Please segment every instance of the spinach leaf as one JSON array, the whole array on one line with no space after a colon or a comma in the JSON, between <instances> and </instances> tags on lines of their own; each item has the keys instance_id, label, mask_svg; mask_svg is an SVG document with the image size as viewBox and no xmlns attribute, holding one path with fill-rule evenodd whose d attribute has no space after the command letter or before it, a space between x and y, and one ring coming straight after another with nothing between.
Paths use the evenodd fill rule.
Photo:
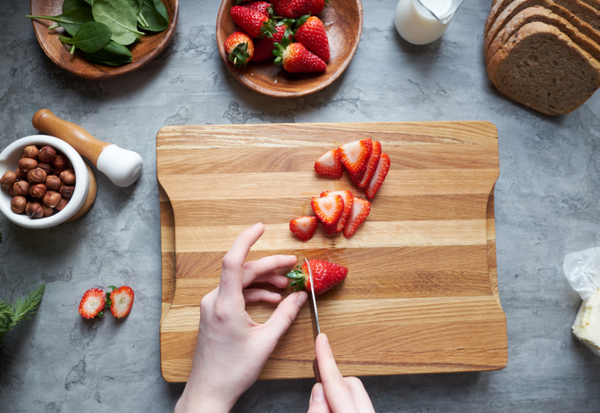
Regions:
<instances>
[{"instance_id":1,"label":"spinach leaf","mask_svg":"<svg viewBox=\"0 0 600 413\"><path fill-rule=\"evenodd\" d=\"M111 28L113 34L111 40L124 45L128 45L136 41L140 35L145 35L137 30L137 18L133 8L129 4L128 0L95 0L92 9L92 13L96 22L104 23Z\"/></svg>"},{"instance_id":2,"label":"spinach leaf","mask_svg":"<svg viewBox=\"0 0 600 413\"><path fill-rule=\"evenodd\" d=\"M145 30L156 32L161 32L167 28L169 24L168 19L165 19L159 11L155 7L153 0L145 0L142 9L142 13L147 23L147 27L143 27L144 31Z\"/></svg>"},{"instance_id":3,"label":"spinach leaf","mask_svg":"<svg viewBox=\"0 0 600 413\"><path fill-rule=\"evenodd\" d=\"M94 0L83 0L91 6L93 6Z\"/></svg>"},{"instance_id":4,"label":"spinach leaf","mask_svg":"<svg viewBox=\"0 0 600 413\"><path fill-rule=\"evenodd\" d=\"M153 0L153 1L155 8L162 17L168 22L169 22L169 16L167 11L164 5L161 0Z\"/></svg>"},{"instance_id":5,"label":"spinach leaf","mask_svg":"<svg viewBox=\"0 0 600 413\"><path fill-rule=\"evenodd\" d=\"M59 39L66 44L70 44L78 48L87 53L94 53L101 49L108 44L111 38L112 34L111 28L102 23L96 22L89 22L82 25L77 31L75 35L71 38L60 36ZM73 53L73 49L72 47L71 53Z\"/></svg>"},{"instance_id":6,"label":"spinach leaf","mask_svg":"<svg viewBox=\"0 0 600 413\"><path fill-rule=\"evenodd\" d=\"M67 11L60 15L56 16L35 16L29 15L25 17L31 18L44 19L56 22L61 26L73 37L81 25L88 22L93 22L94 19L90 8L85 8L81 7Z\"/></svg>"},{"instance_id":7,"label":"spinach leaf","mask_svg":"<svg viewBox=\"0 0 600 413\"><path fill-rule=\"evenodd\" d=\"M91 9L91 5L84 0L65 0L63 4L63 8L62 9L63 13L73 9L80 8L84 8Z\"/></svg>"},{"instance_id":8,"label":"spinach leaf","mask_svg":"<svg viewBox=\"0 0 600 413\"><path fill-rule=\"evenodd\" d=\"M132 55L128 48L113 41L111 41L100 50L94 53L87 53L86 56L89 60L100 63L112 66L120 66L132 62Z\"/></svg>"}]
</instances>

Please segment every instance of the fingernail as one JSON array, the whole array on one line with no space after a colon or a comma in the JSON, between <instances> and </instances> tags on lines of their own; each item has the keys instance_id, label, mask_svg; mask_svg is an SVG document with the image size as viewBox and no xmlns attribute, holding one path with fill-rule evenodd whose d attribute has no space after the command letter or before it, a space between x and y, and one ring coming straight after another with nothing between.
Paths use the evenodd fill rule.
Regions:
<instances>
[{"instance_id":1,"label":"fingernail","mask_svg":"<svg viewBox=\"0 0 600 413\"><path fill-rule=\"evenodd\" d=\"M323 333L321 333L321 337L322 343L328 346L329 347L330 347L327 335Z\"/></svg>"},{"instance_id":2,"label":"fingernail","mask_svg":"<svg viewBox=\"0 0 600 413\"><path fill-rule=\"evenodd\" d=\"M313 389L311 395L311 402L322 402L324 399L324 392L323 387L321 383L318 383L313 386Z\"/></svg>"},{"instance_id":3,"label":"fingernail","mask_svg":"<svg viewBox=\"0 0 600 413\"><path fill-rule=\"evenodd\" d=\"M307 294L303 292L299 292L298 295L297 299L297 303L298 307L302 307L306 301L308 297L308 295Z\"/></svg>"}]
</instances>

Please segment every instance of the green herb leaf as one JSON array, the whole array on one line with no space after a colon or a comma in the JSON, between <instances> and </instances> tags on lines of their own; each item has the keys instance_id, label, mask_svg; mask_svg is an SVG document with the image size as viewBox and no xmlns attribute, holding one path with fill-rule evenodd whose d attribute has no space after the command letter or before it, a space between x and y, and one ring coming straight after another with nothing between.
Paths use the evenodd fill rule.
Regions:
<instances>
[{"instance_id":1,"label":"green herb leaf","mask_svg":"<svg viewBox=\"0 0 600 413\"><path fill-rule=\"evenodd\" d=\"M105 23L112 31L112 40L125 46L134 43L140 35L144 35L144 33L137 30L137 17L135 11L127 0L95 0L92 9L92 13L96 22Z\"/></svg>"},{"instance_id":2,"label":"green herb leaf","mask_svg":"<svg viewBox=\"0 0 600 413\"><path fill-rule=\"evenodd\" d=\"M83 24L72 38L61 36L58 38L63 42L72 45L87 53L94 53L101 49L109 43L112 33L111 29L105 24L97 22L89 22L84 24Z\"/></svg>"},{"instance_id":3,"label":"green herb leaf","mask_svg":"<svg viewBox=\"0 0 600 413\"><path fill-rule=\"evenodd\" d=\"M80 7L69 10L58 16L33 16L31 15L25 16L29 18L44 19L52 21L57 23L64 28L67 33L74 36L80 26L86 23L95 21L94 20L90 7Z\"/></svg>"},{"instance_id":4,"label":"green herb leaf","mask_svg":"<svg viewBox=\"0 0 600 413\"><path fill-rule=\"evenodd\" d=\"M26 319L30 319L30 315L34 314L41 301L46 287L42 284L29 294L24 300L18 299L13 307L5 302L0 302L0 348L6 334L14 328L17 324L19 322Z\"/></svg>"},{"instance_id":5,"label":"green herb leaf","mask_svg":"<svg viewBox=\"0 0 600 413\"><path fill-rule=\"evenodd\" d=\"M169 15L167 10L164 4L161 0L153 0L154 6L154 7L161 16L168 22L169 22Z\"/></svg>"},{"instance_id":6,"label":"green herb leaf","mask_svg":"<svg viewBox=\"0 0 600 413\"><path fill-rule=\"evenodd\" d=\"M62 9L63 13L64 13L77 8L85 8L91 10L91 4L90 4L84 0L65 0L63 4L63 8Z\"/></svg>"},{"instance_id":7,"label":"green herb leaf","mask_svg":"<svg viewBox=\"0 0 600 413\"><path fill-rule=\"evenodd\" d=\"M148 26L142 28L145 30L155 32L161 32L167 28L169 24L168 15L165 20L164 16L156 9L154 0L144 0L143 3L141 14ZM164 10L164 6L160 2L160 0L158 2Z\"/></svg>"}]
</instances>

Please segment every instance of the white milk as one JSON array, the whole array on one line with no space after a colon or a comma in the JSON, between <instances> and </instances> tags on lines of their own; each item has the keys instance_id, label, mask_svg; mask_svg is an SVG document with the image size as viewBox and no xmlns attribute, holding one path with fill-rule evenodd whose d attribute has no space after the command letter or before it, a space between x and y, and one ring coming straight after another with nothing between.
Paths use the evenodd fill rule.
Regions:
<instances>
[{"instance_id":1,"label":"white milk","mask_svg":"<svg viewBox=\"0 0 600 413\"><path fill-rule=\"evenodd\" d=\"M404 39L411 43L419 45L428 44L440 38L447 28L449 24L449 20L444 24L431 15L417 0L400 0L395 13L395 25L398 32ZM441 16L446 14L452 6L452 0L421 0L424 5L437 15Z\"/></svg>"}]
</instances>

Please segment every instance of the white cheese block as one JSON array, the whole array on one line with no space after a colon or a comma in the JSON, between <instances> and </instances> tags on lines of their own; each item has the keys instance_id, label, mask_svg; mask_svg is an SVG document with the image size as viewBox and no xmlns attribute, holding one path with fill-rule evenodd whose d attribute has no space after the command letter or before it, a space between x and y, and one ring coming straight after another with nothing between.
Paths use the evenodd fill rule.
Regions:
<instances>
[{"instance_id":1,"label":"white cheese block","mask_svg":"<svg viewBox=\"0 0 600 413\"><path fill-rule=\"evenodd\" d=\"M600 356L600 287L594 294L587 299L583 301L572 328L573 334L596 355Z\"/></svg>"}]
</instances>

